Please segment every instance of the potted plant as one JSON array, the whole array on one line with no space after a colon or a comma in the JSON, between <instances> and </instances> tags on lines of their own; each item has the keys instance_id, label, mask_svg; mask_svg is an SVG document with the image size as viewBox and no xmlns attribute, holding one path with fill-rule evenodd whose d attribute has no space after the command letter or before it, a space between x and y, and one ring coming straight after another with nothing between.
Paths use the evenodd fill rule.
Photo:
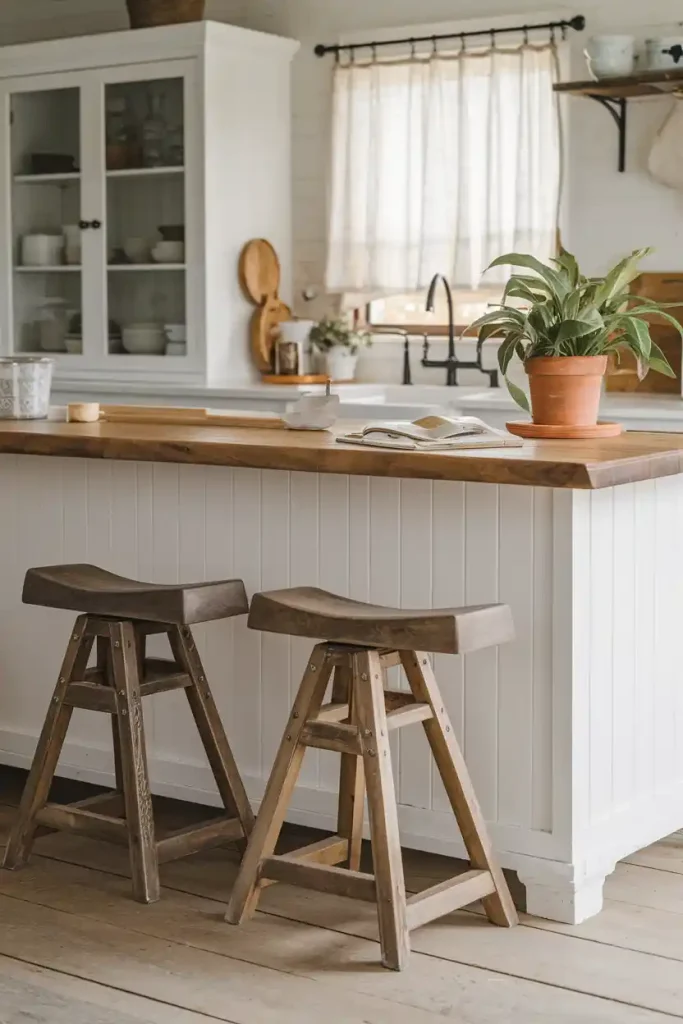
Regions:
<instances>
[{"instance_id":1,"label":"potted plant","mask_svg":"<svg viewBox=\"0 0 683 1024\"><path fill-rule=\"evenodd\" d=\"M566 436L572 436L572 429L597 425L602 382L611 355L618 363L620 351L628 347L636 357L640 380L652 369L668 376L676 376L661 350L652 340L646 316L657 314L673 324L683 336L681 325L656 301L631 295L628 287L639 273L638 264L652 250L641 248L619 262L603 278L585 278L574 256L565 250L548 265L529 255L511 253L498 257L489 267L507 265L522 268L528 273L513 274L507 284L500 307L482 316L471 325L478 330L479 344L491 337L502 338L497 359L512 397L524 410L531 411L533 423L568 429ZM531 406L523 390L507 379L508 366L515 356L522 361L529 379Z\"/></svg>"},{"instance_id":2,"label":"potted plant","mask_svg":"<svg viewBox=\"0 0 683 1024\"><path fill-rule=\"evenodd\" d=\"M350 381L354 379L358 357L359 348L372 344L371 335L367 332L358 330L343 318L324 317L310 332L310 342L313 349L325 358L325 372L332 381Z\"/></svg>"}]
</instances>

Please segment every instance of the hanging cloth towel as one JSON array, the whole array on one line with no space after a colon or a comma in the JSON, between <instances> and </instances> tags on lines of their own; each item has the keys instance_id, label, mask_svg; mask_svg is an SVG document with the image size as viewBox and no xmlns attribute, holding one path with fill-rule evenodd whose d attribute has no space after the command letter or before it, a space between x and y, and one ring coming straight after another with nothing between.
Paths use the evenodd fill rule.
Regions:
<instances>
[{"instance_id":1,"label":"hanging cloth towel","mask_svg":"<svg viewBox=\"0 0 683 1024\"><path fill-rule=\"evenodd\" d=\"M683 191L683 97L677 95L674 99L673 106L655 138L648 160L648 169L651 176L656 180L669 187Z\"/></svg>"}]
</instances>

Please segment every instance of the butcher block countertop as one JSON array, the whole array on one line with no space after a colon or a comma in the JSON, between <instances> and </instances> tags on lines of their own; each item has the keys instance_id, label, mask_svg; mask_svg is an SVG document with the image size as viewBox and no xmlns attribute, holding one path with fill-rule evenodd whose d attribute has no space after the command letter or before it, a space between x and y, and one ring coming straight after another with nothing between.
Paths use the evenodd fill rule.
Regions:
<instances>
[{"instance_id":1,"label":"butcher block countertop","mask_svg":"<svg viewBox=\"0 0 683 1024\"><path fill-rule=\"evenodd\" d=\"M581 441L527 441L523 447L440 453L421 453L374 449L336 443L334 432L303 432L273 429L118 423L76 424L47 421L0 421L0 453L179 463L402 478L414 478L583 489L593 489L683 473L683 434L628 432L617 438ZM347 421L336 431L341 434L361 426Z\"/></svg>"}]
</instances>

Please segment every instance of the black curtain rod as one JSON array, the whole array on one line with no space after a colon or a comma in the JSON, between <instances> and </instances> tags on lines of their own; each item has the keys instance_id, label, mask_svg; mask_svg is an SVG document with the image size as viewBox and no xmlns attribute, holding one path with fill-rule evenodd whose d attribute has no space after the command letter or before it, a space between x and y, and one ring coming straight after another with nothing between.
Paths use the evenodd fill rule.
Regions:
<instances>
[{"instance_id":1,"label":"black curtain rod","mask_svg":"<svg viewBox=\"0 0 683 1024\"><path fill-rule=\"evenodd\" d=\"M586 20L583 15L577 15L568 20L563 20L540 24L531 24L509 27L465 32L387 40L383 40L359 43L328 45L317 44L314 51L319 58L331 53L338 55L344 50L350 54L359 49L369 49L373 52L380 47L404 45L414 46L419 43L430 42L435 46L439 41L459 39L463 41L468 38L489 36L493 40L498 35L517 33L524 33L525 39L530 31L547 30L552 33L557 29L564 31L569 28L579 32L585 28Z\"/></svg>"}]
</instances>

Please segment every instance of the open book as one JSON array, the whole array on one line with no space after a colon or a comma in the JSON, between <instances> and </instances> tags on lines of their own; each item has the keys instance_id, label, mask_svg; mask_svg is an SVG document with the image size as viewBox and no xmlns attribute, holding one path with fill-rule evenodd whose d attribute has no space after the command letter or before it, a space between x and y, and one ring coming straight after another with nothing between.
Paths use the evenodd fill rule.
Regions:
<instances>
[{"instance_id":1,"label":"open book","mask_svg":"<svg viewBox=\"0 0 683 1024\"><path fill-rule=\"evenodd\" d=\"M503 431L490 427L478 418L469 416L447 417L430 415L412 422L379 422L370 424L359 431L336 437L337 442L414 451L447 451L461 449L506 447L521 447L524 441Z\"/></svg>"}]
</instances>

